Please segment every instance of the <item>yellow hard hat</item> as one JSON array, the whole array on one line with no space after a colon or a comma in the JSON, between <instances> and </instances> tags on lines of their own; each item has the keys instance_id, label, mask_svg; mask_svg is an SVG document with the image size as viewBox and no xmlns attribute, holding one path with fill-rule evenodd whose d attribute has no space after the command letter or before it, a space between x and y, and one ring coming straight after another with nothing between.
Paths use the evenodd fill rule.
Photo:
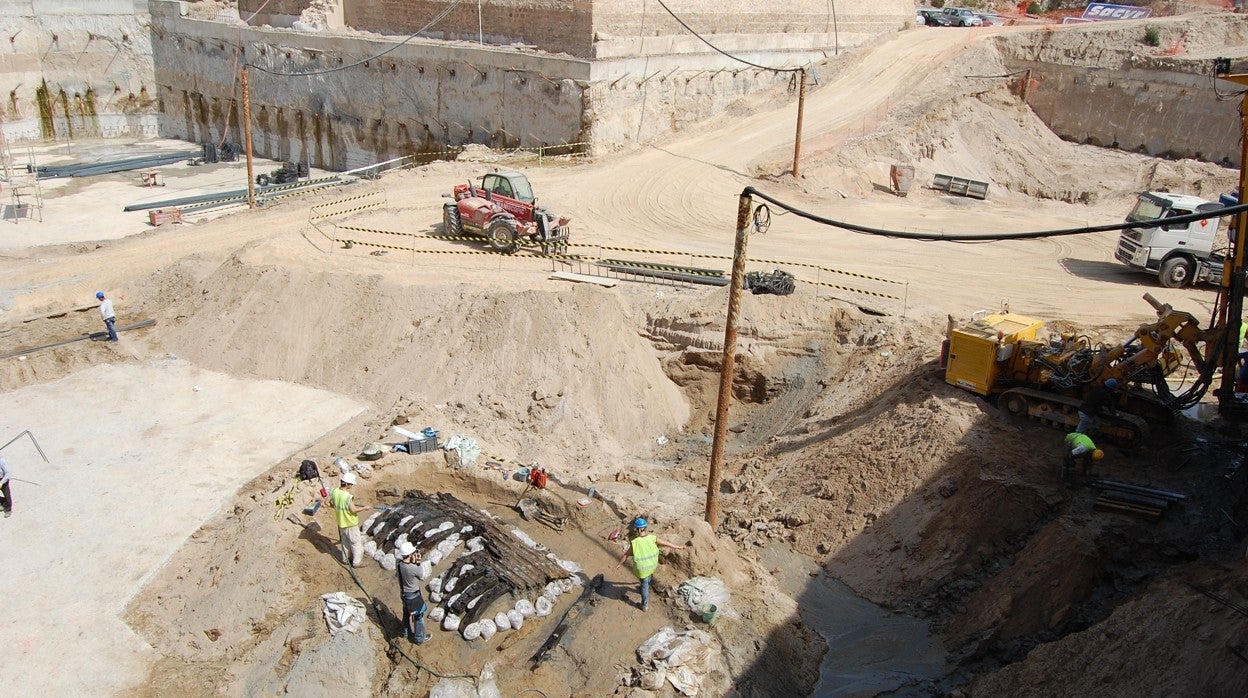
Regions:
<instances>
[{"instance_id":1,"label":"yellow hard hat","mask_svg":"<svg viewBox=\"0 0 1248 698\"><path fill-rule=\"evenodd\" d=\"M1092 459L1098 461L1104 458L1104 452L1100 449L1095 449L1092 454Z\"/></svg>"}]
</instances>

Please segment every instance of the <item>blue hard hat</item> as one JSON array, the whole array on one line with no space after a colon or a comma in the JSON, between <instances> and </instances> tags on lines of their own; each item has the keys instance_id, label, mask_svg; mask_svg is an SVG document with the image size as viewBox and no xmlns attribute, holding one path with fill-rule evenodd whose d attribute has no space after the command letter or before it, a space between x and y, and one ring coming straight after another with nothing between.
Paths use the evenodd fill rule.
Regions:
<instances>
[{"instance_id":1,"label":"blue hard hat","mask_svg":"<svg viewBox=\"0 0 1248 698\"><path fill-rule=\"evenodd\" d=\"M103 291L97 291L96 295L95 293L97 299L104 299L105 295Z\"/></svg>"},{"instance_id":2,"label":"blue hard hat","mask_svg":"<svg viewBox=\"0 0 1248 698\"><path fill-rule=\"evenodd\" d=\"M1117 380L1113 378L1111 378L1105 381L1105 386L1108 388L1113 389L1117 388L1119 384Z\"/></svg>"},{"instance_id":3,"label":"blue hard hat","mask_svg":"<svg viewBox=\"0 0 1248 698\"><path fill-rule=\"evenodd\" d=\"M637 529L642 529L647 527L648 523L646 519L641 517L637 517L633 523L633 527Z\"/></svg>"}]
</instances>

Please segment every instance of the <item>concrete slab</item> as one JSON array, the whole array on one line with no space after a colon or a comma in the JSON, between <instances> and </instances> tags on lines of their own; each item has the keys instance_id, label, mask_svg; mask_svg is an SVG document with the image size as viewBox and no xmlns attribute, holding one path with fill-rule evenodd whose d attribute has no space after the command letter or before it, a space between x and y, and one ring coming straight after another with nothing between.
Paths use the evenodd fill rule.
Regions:
<instances>
[{"instance_id":1,"label":"concrete slab","mask_svg":"<svg viewBox=\"0 0 1248 698\"><path fill-rule=\"evenodd\" d=\"M275 381L241 381L170 359L141 364L100 365L54 382L11 391L0 404L4 438L30 428L51 462L45 464L27 438L20 440L4 451L13 474L14 516L0 521L6 552L0 575L6 609L0 624L0 646L5 648L5 686L17 695L107 695L126 691L145 677L147 665L159 656L119 618L128 602L201 525L217 514L242 484L366 408L360 403L328 392Z\"/></svg>"},{"instance_id":2,"label":"concrete slab","mask_svg":"<svg viewBox=\"0 0 1248 698\"><path fill-rule=\"evenodd\" d=\"M139 170L89 177L70 177L40 180L43 208L37 212L24 205L19 216L14 212L8 184L0 187L0 250L120 238L152 230L147 211L123 212L123 207L130 205L247 188L246 160L240 157L236 162L191 166L182 161L150 169L158 171L165 186L143 186ZM195 150L198 145L172 139L126 141L117 139L84 143L62 143L32 147L18 145L11 148L15 169L24 170L28 164L43 166L116 160L174 151ZM183 216L188 223L211 218L238 209L226 207ZM257 158L253 162L254 173L259 175L280 167L280 162ZM312 178L326 174L323 170L312 169ZM28 205L34 199L26 195L21 201Z\"/></svg>"}]
</instances>

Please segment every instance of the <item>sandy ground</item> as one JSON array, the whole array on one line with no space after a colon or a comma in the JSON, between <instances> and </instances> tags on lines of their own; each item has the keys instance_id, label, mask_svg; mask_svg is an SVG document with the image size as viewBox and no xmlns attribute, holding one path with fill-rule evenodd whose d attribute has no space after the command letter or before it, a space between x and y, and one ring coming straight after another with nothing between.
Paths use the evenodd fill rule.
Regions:
<instances>
[{"instance_id":1,"label":"sandy ground","mask_svg":"<svg viewBox=\"0 0 1248 698\"><path fill-rule=\"evenodd\" d=\"M1204 318L1215 300L1212 288L1166 290L1112 261L1113 234L989 244L918 243L846 232L773 212L772 229L750 239L751 269L792 265L802 282L792 297L745 296L721 528L700 525L725 290L623 283L612 290L548 280L549 260L485 254L483 245L420 239L439 230L442 193L491 165L525 170L546 207L572 215L577 253L726 268L731 245L738 194L748 185L826 217L892 229L983 233L1077 226L1120 221L1140 189L1165 188L1215 195L1235 182L1234 172L1202 163L1161 161L1060 142L1005 88L972 87L963 76L1001 70L993 42L1010 33L918 29L825 64L807 103L802 178L789 176L794 97L781 91L748 101L694 132L594 161L536 164L493 154L386 175L382 180L173 230L112 218L117 237L83 242L81 219L65 214L39 224L39 246L13 246L0 255L0 337L8 347L34 346L100 329L89 304L97 287L114 293L123 317L158 319L157 327L124 335L121 348L83 341L2 361L0 374L17 426L34 429L54 462L96 452L104 434L125 445L117 462L137 474L155 452L139 491L164 476L186 502L162 529L160 549L136 556L121 533L87 565L125 572L98 607L105 628L88 660L152 667L138 693L425 693L436 680L385 649L390 617L377 608L364 634L327 639L316 598L327 591L365 592L394 609L393 578L376 566L362 571L360 590L334 561L332 520L273 517L272 500L300 457L328 458L389 437L394 420L477 437L489 455L550 466L556 483L542 498L574 523L564 534L520 521L512 506L522 487L491 469L451 472L434 456L387 458L360 491L365 502L394 502L407 488L453 491L608 579L604 599L540 671L526 666L549 625L483 648L442 632L418 660L439 673L479 672L494 663L503 695L610 693L634 667L636 646L665 623L680 629L695 619L670 607L670 588L691 575L717 575L735 592L704 674L707 694L795 695L815 687L823 645L799 608L835 618L818 580L804 586L758 549L782 545L875 603L915 615L944 643L950 674L933 679L927 641L908 643L923 660L860 674L853 658L878 656L842 640L828 669L854 685L1001 695L1021 680L1036 694L1164 685L1177 694L1231 694L1246 683L1221 658L1245 624L1182 581L1232 594L1243 585L1243 565L1221 567L1239 534L1234 472L1185 470L1194 451L1229 464L1221 436L1187 424L1144 457L1113 452L1103 466L1108 474L1201 493L1200 501L1157 528L1094 514L1088 493L1063 490L1052 471L1055 433L1006 422L992 405L946 385L933 366L947 314L963 317L1007 299L1012 309L1118 340L1152 315L1143 292ZM663 603L642 617L628 573L609 569L621 550L607 534L642 511L690 550L667 557L657 577ZM937 171L992 180L988 201L943 196L922 186ZM366 193L383 205L312 226L310 206ZM82 412L115 418L69 452L46 435L83 432ZM919 184L903 199L886 191L888 165L914 163ZM30 529L49 566L62 565L64 529ZM87 508L103 485L66 477L56 503L72 491ZM1204 654L1168 641L1195 613ZM219 411L234 420L211 440L195 420ZM51 647L46 635L10 628L13 646ZM188 461L193 446L222 460L206 473ZM25 664L36 683L56 659L40 654ZM63 594L32 593L32 608L61 608ZM906 645L880 620L876 648ZM52 488L42 484L18 490L19 507ZM26 451L11 451L18 478L34 463ZM112 509L82 535L114 531ZM1106 680L1096 661L1132 669ZM603 499L586 509L575 505L593 486ZM1072 46L1093 52L1103 39L1070 39ZM345 250L320 232L364 242ZM1150 600L1166 607L1164 618L1148 618ZM218 396L212 413L193 402ZM4 524L35 526L20 513ZM1204 558L1185 557L1195 539Z\"/></svg>"},{"instance_id":2,"label":"sandy ground","mask_svg":"<svg viewBox=\"0 0 1248 698\"><path fill-rule=\"evenodd\" d=\"M156 653L121 620L121 611L199 527L219 514L238 488L308 442L353 417L364 408L358 402L321 391L274 381L242 381L174 359L122 363L106 362L50 383L7 392L0 423L32 431L50 462L45 464L26 438L5 450L14 475L15 515L3 522L13 551L0 572L0 584L8 590L9 608L0 636L10 649L9 684L26 696L42 692L65 694L116 693L131 690L142 680ZM72 656L73 670L52 671ZM115 351L126 352L127 339Z\"/></svg>"}]
</instances>

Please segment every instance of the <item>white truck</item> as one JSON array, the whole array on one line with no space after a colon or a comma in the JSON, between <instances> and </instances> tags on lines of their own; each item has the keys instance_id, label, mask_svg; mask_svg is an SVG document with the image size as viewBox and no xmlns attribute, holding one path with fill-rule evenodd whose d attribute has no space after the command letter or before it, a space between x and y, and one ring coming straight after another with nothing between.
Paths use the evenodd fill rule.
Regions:
<instances>
[{"instance_id":1,"label":"white truck","mask_svg":"<svg viewBox=\"0 0 1248 698\"><path fill-rule=\"evenodd\" d=\"M1226 235L1221 233L1220 218L1210 218L1191 222L1147 228L1127 228L1121 232L1115 255L1116 259L1131 268L1157 275L1162 286L1172 289L1207 281L1219 282L1227 246ZM1156 220L1218 209L1237 203L1234 196L1224 195L1218 203L1193 196L1162 192L1146 192L1140 194L1133 209L1126 218L1127 223Z\"/></svg>"}]
</instances>

